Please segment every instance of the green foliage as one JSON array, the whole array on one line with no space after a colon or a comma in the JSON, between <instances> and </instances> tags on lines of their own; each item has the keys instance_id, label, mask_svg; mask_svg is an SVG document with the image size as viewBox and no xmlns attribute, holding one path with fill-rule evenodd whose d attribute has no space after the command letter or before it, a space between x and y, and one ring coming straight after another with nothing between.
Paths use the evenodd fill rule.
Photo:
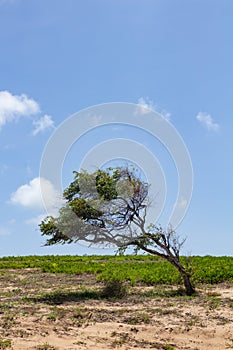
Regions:
<instances>
[{"instance_id":1,"label":"green foliage","mask_svg":"<svg viewBox=\"0 0 233 350\"><path fill-rule=\"evenodd\" d=\"M100 219L103 214L101 210L97 208L103 200L109 200L115 198L117 195L116 189L117 171L116 171L111 174L107 171L98 170L92 174L88 174L86 171L78 172L74 171L74 181L64 190L63 195L64 199L67 201L65 206L60 209L57 219L51 216L46 217L39 225L40 230L43 236L49 236L45 245L51 245L59 243L69 243L73 242L72 236L80 234L77 231L85 230L84 226L78 228L78 224L84 223L88 223L94 226L100 227L103 226L103 221ZM72 215L73 212L76 215Z\"/></svg>"},{"instance_id":2,"label":"green foliage","mask_svg":"<svg viewBox=\"0 0 233 350\"><path fill-rule=\"evenodd\" d=\"M57 317L57 314L55 313L51 313L47 315L47 319L52 321L56 321Z\"/></svg>"},{"instance_id":3,"label":"green foliage","mask_svg":"<svg viewBox=\"0 0 233 350\"><path fill-rule=\"evenodd\" d=\"M155 256L149 255L102 256L94 256L35 256L13 257L5 257L0 259L0 269L17 268L41 268L44 272L57 273L82 274L84 273L96 275L98 280L107 281L115 278L121 281L128 281L132 284L143 283L147 285L164 284L183 284L179 274L173 266L167 262ZM233 257L219 257L207 256L203 257L195 256L192 259L192 278L195 283L206 283L211 284L220 283L225 281L229 281L233 282ZM181 257L181 262L185 261L185 257Z\"/></svg>"},{"instance_id":4,"label":"green foliage","mask_svg":"<svg viewBox=\"0 0 233 350\"><path fill-rule=\"evenodd\" d=\"M110 200L116 198L117 194L116 185L118 180L120 176L118 169L112 169L110 168L105 171L99 169L91 174L88 173L84 170L80 172L75 171L73 172L74 176L74 180L64 192L63 194L65 199L70 202L81 195L89 193L96 193L101 197L106 200Z\"/></svg>"},{"instance_id":5,"label":"green foliage","mask_svg":"<svg viewBox=\"0 0 233 350\"><path fill-rule=\"evenodd\" d=\"M47 239L46 245L51 245L59 243L63 244L66 243L72 243L72 240L67 236L61 233L57 225L56 220L55 218L51 216L47 216L39 225L42 235L51 236L51 238Z\"/></svg>"},{"instance_id":6,"label":"green foliage","mask_svg":"<svg viewBox=\"0 0 233 350\"><path fill-rule=\"evenodd\" d=\"M53 346L46 342L46 343L42 345L39 345L35 348L38 350L56 350L57 348Z\"/></svg>"},{"instance_id":7,"label":"green foliage","mask_svg":"<svg viewBox=\"0 0 233 350\"><path fill-rule=\"evenodd\" d=\"M92 207L82 198L74 198L69 204L69 206L72 210L77 216L78 217L84 219L82 220L98 219L98 217L102 215L102 212L99 210L97 210Z\"/></svg>"},{"instance_id":8,"label":"green foliage","mask_svg":"<svg viewBox=\"0 0 233 350\"><path fill-rule=\"evenodd\" d=\"M120 299L126 296L127 294L127 288L124 282L116 278L110 278L105 284L104 288L102 292L102 296L105 298L113 298Z\"/></svg>"},{"instance_id":9,"label":"green foliage","mask_svg":"<svg viewBox=\"0 0 233 350\"><path fill-rule=\"evenodd\" d=\"M175 346L170 344L166 344L162 346L162 349L165 350L174 350L175 348Z\"/></svg>"},{"instance_id":10,"label":"green foliage","mask_svg":"<svg viewBox=\"0 0 233 350\"><path fill-rule=\"evenodd\" d=\"M143 203L148 193L148 185L137 178L133 169L119 167L114 169L110 168L103 170L99 169L92 173L84 171L78 172L74 171L74 181L64 190L63 195L66 202L60 210L57 217L47 216L39 225L42 235L48 237L45 245L60 244L75 242L82 240L92 243L104 243L106 244L113 243L113 238L112 234L115 229L120 229L124 230L128 224L133 220L134 216L138 216L139 211L145 209L145 203ZM100 231L104 229L103 239L100 238Z\"/></svg>"},{"instance_id":11,"label":"green foliage","mask_svg":"<svg viewBox=\"0 0 233 350\"><path fill-rule=\"evenodd\" d=\"M108 171L97 170L96 175L96 187L97 191L101 198L105 200L109 200L116 199L118 194L116 186L118 181L120 177L120 174L118 169L112 170L114 169L109 168Z\"/></svg>"},{"instance_id":12,"label":"green foliage","mask_svg":"<svg viewBox=\"0 0 233 350\"><path fill-rule=\"evenodd\" d=\"M0 339L0 349L4 349L11 348L12 346L12 344L10 340L9 339L3 340L5 339Z\"/></svg>"}]
</instances>

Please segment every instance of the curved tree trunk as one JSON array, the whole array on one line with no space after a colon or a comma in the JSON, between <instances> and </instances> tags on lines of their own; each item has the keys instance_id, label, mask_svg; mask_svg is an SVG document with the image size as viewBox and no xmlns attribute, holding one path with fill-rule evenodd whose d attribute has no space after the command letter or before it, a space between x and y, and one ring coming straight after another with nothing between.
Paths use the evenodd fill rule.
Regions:
<instances>
[{"instance_id":1,"label":"curved tree trunk","mask_svg":"<svg viewBox=\"0 0 233 350\"><path fill-rule=\"evenodd\" d=\"M136 240L129 243L128 245L136 245L138 248L143 250L150 254L159 256L160 257L166 260L174 266L179 272L183 279L184 283L185 290L187 295L190 296L194 294L195 293L195 289L191 282L189 273L187 272L185 268L180 261L179 256L177 253L176 255L172 253L169 246L161 243L157 238L154 240L157 245L165 251L165 253L160 253L159 251L151 249L145 245L140 243L140 241Z\"/></svg>"},{"instance_id":2,"label":"curved tree trunk","mask_svg":"<svg viewBox=\"0 0 233 350\"><path fill-rule=\"evenodd\" d=\"M184 283L185 291L186 289L186 294L189 296L193 295L195 293L195 289L190 280L190 276L189 275L181 263L178 259L173 257L173 259L172 260L168 259L177 269L181 275L183 279Z\"/></svg>"},{"instance_id":3,"label":"curved tree trunk","mask_svg":"<svg viewBox=\"0 0 233 350\"><path fill-rule=\"evenodd\" d=\"M195 290L190 280L190 278L186 272L182 277L183 277L185 289L186 290L186 294L189 296L193 295L195 292Z\"/></svg>"}]
</instances>

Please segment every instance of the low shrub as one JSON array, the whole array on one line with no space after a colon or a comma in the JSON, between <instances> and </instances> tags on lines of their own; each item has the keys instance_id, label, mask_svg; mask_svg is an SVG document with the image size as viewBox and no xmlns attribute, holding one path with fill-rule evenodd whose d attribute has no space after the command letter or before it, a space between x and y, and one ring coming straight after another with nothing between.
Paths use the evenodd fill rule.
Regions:
<instances>
[{"instance_id":1,"label":"low shrub","mask_svg":"<svg viewBox=\"0 0 233 350\"><path fill-rule=\"evenodd\" d=\"M124 298L127 294L127 288L126 284L122 281L118 279L114 278L115 279L111 279L105 282L105 285L102 292L102 296L105 298L107 298L111 299L111 298L115 299L119 299Z\"/></svg>"}]
</instances>

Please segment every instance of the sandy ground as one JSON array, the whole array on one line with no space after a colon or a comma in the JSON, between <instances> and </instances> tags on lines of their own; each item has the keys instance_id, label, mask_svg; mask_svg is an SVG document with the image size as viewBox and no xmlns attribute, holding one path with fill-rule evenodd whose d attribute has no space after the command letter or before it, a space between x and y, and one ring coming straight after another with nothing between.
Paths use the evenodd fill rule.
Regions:
<instances>
[{"instance_id":1,"label":"sandy ground","mask_svg":"<svg viewBox=\"0 0 233 350\"><path fill-rule=\"evenodd\" d=\"M28 269L26 270L10 270L0 271L0 349L26 349L51 350L62 349L71 350L146 349L162 349L166 350L179 349L205 350L210 349L218 350L233 349L233 284L225 284L214 286L198 286L196 297L187 297L179 292L178 288L161 286L147 287L143 286L129 287L127 296L118 300L103 299L100 292L103 288L102 283L97 283L94 276L86 275L77 276L60 274L55 275Z\"/></svg>"}]
</instances>

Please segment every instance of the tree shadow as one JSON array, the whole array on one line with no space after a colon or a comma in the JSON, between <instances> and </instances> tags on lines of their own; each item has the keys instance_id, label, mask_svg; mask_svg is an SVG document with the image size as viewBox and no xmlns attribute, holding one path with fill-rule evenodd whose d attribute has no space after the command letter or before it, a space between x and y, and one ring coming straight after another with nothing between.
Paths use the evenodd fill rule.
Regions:
<instances>
[{"instance_id":1,"label":"tree shadow","mask_svg":"<svg viewBox=\"0 0 233 350\"><path fill-rule=\"evenodd\" d=\"M86 290L82 291L59 292L55 292L43 294L42 296L36 297L30 297L26 298L27 301L35 303L43 303L51 305L60 305L66 302L75 302L92 299L95 300L103 299L103 295L101 291Z\"/></svg>"},{"instance_id":2,"label":"tree shadow","mask_svg":"<svg viewBox=\"0 0 233 350\"><path fill-rule=\"evenodd\" d=\"M180 287L176 289L160 290L156 291L155 293L159 296L169 298L183 297L188 298L192 298L196 296L197 296L197 292L190 296L187 295L186 290L182 287Z\"/></svg>"}]
</instances>

